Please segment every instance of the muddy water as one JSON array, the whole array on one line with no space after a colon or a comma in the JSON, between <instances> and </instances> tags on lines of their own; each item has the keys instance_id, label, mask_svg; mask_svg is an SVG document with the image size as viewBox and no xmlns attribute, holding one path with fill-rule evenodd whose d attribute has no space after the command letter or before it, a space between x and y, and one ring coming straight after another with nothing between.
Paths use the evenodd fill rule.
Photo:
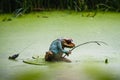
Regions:
<instances>
[{"instance_id":1,"label":"muddy water","mask_svg":"<svg viewBox=\"0 0 120 80\"><path fill-rule=\"evenodd\" d=\"M55 80L119 80L120 78L120 69L119 71L120 63L120 48L119 50L120 44L120 30L120 14L118 13L109 13L111 12L105 13L99 12L94 18L92 17L86 17L81 15L85 14L86 15L88 13L77 13L65 11L63 12L57 11L53 11L55 12L45 12L28 14L21 17L16 18L12 18L12 21L1 21L6 17L10 17L10 15L0 15L0 69L0 76L1 80ZM43 58L45 53L48 49L51 42L53 40L57 38L65 38L63 37L68 37L73 39L76 45L87 41L97 40L106 42L109 46L103 45L99 46L95 44L90 44L82 46L74 50L70 56L66 58L72 59L72 63L48 63L45 65L41 65L39 66L26 64L21 61L24 59L31 58L32 56L36 56L38 55ZM17 59L16 61L8 60L8 56L19 52L25 48L25 47L29 46L28 48L23 51ZM106 65L105 63L105 59L108 59L108 63Z\"/></svg>"}]
</instances>

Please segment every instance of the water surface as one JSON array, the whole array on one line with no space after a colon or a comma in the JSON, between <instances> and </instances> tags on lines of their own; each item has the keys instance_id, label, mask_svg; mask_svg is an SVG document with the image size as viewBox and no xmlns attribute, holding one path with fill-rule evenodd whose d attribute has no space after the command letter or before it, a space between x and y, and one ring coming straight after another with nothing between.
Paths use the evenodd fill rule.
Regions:
<instances>
[{"instance_id":1,"label":"water surface","mask_svg":"<svg viewBox=\"0 0 120 80\"><path fill-rule=\"evenodd\" d=\"M110 12L106 13L99 12L94 18L92 17L86 17L81 15L85 14L86 15L88 13L79 13L64 11L63 12L59 11L54 11L52 12L45 12L26 14L20 17L16 18L12 17L12 21L1 21L5 18L11 18L11 15L0 15L0 64L1 62L0 69L0 74L1 80L28 80L26 79L33 80L43 80L41 79L48 80L119 80L120 78L120 69L119 71L120 63L120 58L119 60L120 54L120 35L120 14L118 13L114 13ZM49 46L52 41L53 40L57 38L63 38L65 37L72 38L74 41L76 45L87 41L97 40L107 42L108 46L105 45L99 46L95 44L90 44L82 46L74 50L70 56L68 58L72 60L72 63L48 63L45 65L41 65L39 66L26 64L22 62L23 59L32 58L30 57L38 55L43 58L44 58L44 53L48 50ZM8 60L8 56L12 55L23 50L26 46L30 46L22 52L18 58L17 61ZM108 59L108 64L105 64L105 59Z\"/></svg>"}]
</instances>

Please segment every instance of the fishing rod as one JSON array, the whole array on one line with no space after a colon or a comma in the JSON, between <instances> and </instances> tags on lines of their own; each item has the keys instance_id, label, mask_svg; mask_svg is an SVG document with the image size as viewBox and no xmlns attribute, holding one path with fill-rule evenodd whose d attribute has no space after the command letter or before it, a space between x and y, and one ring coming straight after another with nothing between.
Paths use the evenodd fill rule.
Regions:
<instances>
[{"instance_id":1,"label":"fishing rod","mask_svg":"<svg viewBox=\"0 0 120 80\"><path fill-rule=\"evenodd\" d=\"M91 43L95 43L100 46L102 45L100 43L107 45L108 45L108 44L102 41L87 41L89 42L82 43L74 47L70 50L69 49L70 52L79 47L83 45ZM63 56L63 57L64 58L66 55Z\"/></svg>"},{"instance_id":2,"label":"fishing rod","mask_svg":"<svg viewBox=\"0 0 120 80\"><path fill-rule=\"evenodd\" d=\"M8 59L10 59L14 60L25 50L33 44L32 42L31 44L30 44L24 48L19 52L13 55L8 57Z\"/></svg>"}]
</instances>

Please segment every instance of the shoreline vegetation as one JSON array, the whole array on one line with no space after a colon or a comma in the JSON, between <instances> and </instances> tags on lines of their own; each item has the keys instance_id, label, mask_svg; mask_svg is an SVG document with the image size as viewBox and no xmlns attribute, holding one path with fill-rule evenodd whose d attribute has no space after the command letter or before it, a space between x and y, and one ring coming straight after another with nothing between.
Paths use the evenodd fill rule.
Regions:
<instances>
[{"instance_id":1,"label":"shoreline vegetation","mask_svg":"<svg viewBox=\"0 0 120 80\"><path fill-rule=\"evenodd\" d=\"M59 10L72 10L76 12L89 11L106 11L104 12L109 11L120 12L120 0L1 0L0 3L0 11L1 15L3 13L7 13L20 14L18 15L25 13L29 13L35 11L44 11Z\"/></svg>"}]
</instances>

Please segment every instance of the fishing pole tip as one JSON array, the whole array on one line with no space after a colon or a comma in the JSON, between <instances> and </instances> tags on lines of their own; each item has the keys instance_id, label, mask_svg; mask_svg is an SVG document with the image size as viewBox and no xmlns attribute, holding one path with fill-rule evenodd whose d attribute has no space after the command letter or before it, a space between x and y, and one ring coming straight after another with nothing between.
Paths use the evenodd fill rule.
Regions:
<instances>
[{"instance_id":1,"label":"fishing pole tip","mask_svg":"<svg viewBox=\"0 0 120 80\"><path fill-rule=\"evenodd\" d=\"M101 41L95 41L97 44L101 46L100 42L101 43L103 43L103 44L108 46L109 45L105 42Z\"/></svg>"}]
</instances>

